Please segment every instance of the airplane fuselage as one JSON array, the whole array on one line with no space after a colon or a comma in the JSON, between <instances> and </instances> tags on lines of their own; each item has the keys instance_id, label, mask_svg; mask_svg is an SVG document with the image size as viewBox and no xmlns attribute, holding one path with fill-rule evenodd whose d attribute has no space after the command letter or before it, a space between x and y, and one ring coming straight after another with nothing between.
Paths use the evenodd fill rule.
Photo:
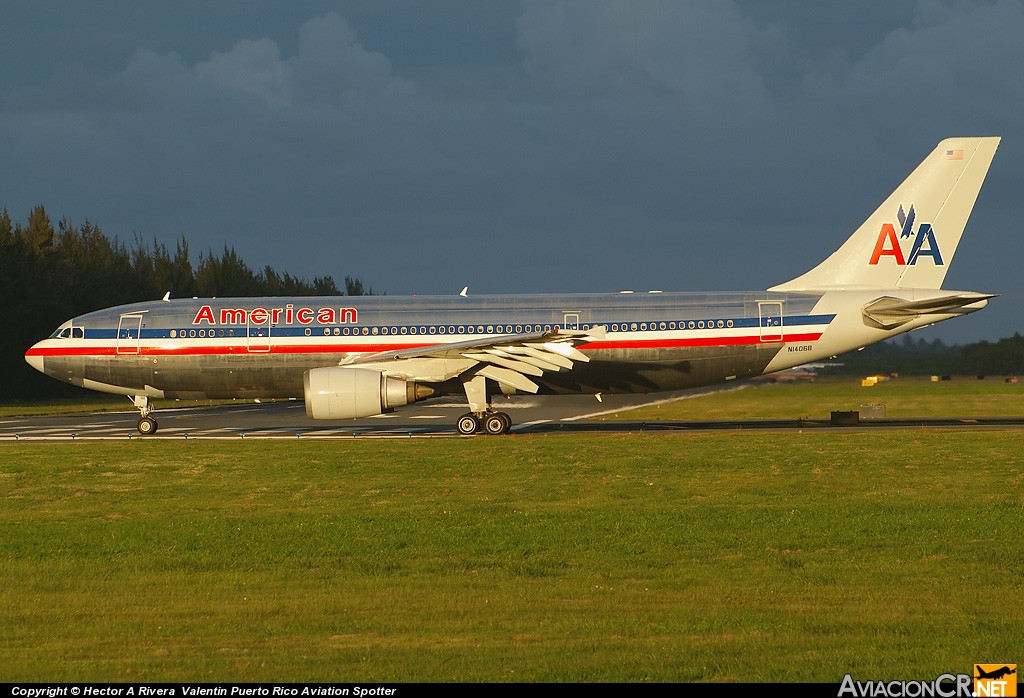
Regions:
<instances>
[{"instance_id":1,"label":"airplane fuselage","mask_svg":"<svg viewBox=\"0 0 1024 698\"><path fill-rule=\"evenodd\" d=\"M741 292L733 293L642 293L445 297L334 297L183 299L126 305L76 317L30 349L27 358L47 375L82 387L113 393L172 398L302 398L304 373L313 368L341 365L360 355L547 330L608 328L604 338L578 347L591 359L568 372L547 374L537 379L541 393L644 393L688 388L761 375L851 350L894 334L855 321L853 330L838 327L837 317L844 306L860 319L860 296L867 302L879 296L876 292L812 294ZM458 382L437 391L458 393L463 389ZM901 332L923 323L900 327Z\"/></svg>"},{"instance_id":2,"label":"airplane fuselage","mask_svg":"<svg viewBox=\"0 0 1024 698\"><path fill-rule=\"evenodd\" d=\"M587 330L598 325L608 328L605 338L579 347L592 360L570 372L547 375L537 381L543 393L630 393L675 390L759 375L782 352L794 347L792 366L821 357L812 349L833 320L835 314L814 312L820 295L761 293L643 293L446 297L327 297L170 300L122 306L81 316L60 327L52 337L35 345L27 354L47 375L80 386L108 392L173 398L302 397L304 372L312 368L345 364L351 356L559 328Z\"/></svg>"}]
</instances>

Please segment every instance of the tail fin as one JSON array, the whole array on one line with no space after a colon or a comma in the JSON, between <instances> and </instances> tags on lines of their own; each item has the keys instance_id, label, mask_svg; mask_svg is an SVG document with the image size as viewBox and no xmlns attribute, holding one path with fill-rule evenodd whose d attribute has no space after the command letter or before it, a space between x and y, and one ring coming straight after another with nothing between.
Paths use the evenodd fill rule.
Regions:
<instances>
[{"instance_id":1,"label":"tail fin","mask_svg":"<svg viewBox=\"0 0 1024 698\"><path fill-rule=\"evenodd\" d=\"M952 138L940 142L932 152L839 249L814 269L786 283L773 287L771 291L794 291L851 288L940 288L999 143L1000 137Z\"/></svg>"}]
</instances>

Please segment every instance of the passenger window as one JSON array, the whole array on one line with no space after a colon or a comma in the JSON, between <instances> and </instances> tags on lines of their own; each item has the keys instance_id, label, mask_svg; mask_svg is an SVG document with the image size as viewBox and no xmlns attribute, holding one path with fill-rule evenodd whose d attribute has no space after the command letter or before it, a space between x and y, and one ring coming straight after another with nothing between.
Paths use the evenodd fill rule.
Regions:
<instances>
[{"instance_id":1,"label":"passenger window","mask_svg":"<svg viewBox=\"0 0 1024 698\"><path fill-rule=\"evenodd\" d=\"M311 328L307 327L304 329L304 333L306 337L311 336Z\"/></svg>"}]
</instances>

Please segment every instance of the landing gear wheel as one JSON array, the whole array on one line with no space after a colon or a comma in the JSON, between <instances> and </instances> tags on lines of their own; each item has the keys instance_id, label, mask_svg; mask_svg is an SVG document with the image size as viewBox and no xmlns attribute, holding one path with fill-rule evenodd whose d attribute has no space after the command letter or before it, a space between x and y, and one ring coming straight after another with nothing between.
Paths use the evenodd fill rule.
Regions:
<instances>
[{"instance_id":1,"label":"landing gear wheel","mask_svg":"<svg viewBox=\"0 0 1024 698\"><path fill-rule=\"evenodd\" d=\"M143 435L149 435L154 434L157 430L158 426L157 422L152 418L147 416L140 419L137 425L138 432Z\"/></svg>"},{"instance_id":2,"label":"landing gear wheel","mask_svg":"<svg viewBox=\"0 0 1024 698\"><path fill-rule=\"evenodd\" d=\"M484 431L491 435L499 435L507 433L510 429L512 424L511 419L506 413L490 413L484 418L483 425Z\"/></svg>"},{"instance_id":3,"label":"landing gear wheel","mask_svg":"<svg viewBox=\"0 0 1024 698\"><path fill-rule=\"evenodd\" d=\"M461 435L470 435L476 433L480 427L480 421L473 413L468 413L461 416L457 421L457 429Z\"/></svg>"}]
</instances>

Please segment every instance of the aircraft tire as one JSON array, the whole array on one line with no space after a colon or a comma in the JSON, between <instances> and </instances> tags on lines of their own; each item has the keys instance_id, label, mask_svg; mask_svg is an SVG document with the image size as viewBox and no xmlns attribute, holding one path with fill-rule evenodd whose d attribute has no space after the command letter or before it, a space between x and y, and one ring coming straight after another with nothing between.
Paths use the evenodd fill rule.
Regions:
<instances>
[{"instance_id":1,"label":"aircraft tire","mask_svg":"<svg viewBox=\"0 0 1024 698\"><path fill-rule=\"evenodd\" d=\"M505 423L505 428L504 433L508 433L511 429L512 425L512 419L508 414L503 412L499 412L498 414L502 419Z\"/></svg>"},{"instance_id":2,"label":"aircraft tire","mask_svg":"<svg viewBox=\"0 0 1024 698\"><path fill-rule=\"evenodd\" d=\"M501 435L507 433L510 426L511 420L501 413L493 413L486 416L484 420L483 425L485 432L490 435Z\"/></svg>"},{"instance_id":3,"label":"aircraft tire","mask_svg":"<svg viewBox=\"0 0 1024 698\"><path fill-rule=\"evenodd\" d=\"M143 435L150 435L156 433L158 426L158 424L155 419L147 416L140 418L137 427L138 432Z\"/></svg>"},{"instance_id":4,"label":"aircraft tire","mask_svg":"<svg viewBox=\"0 0 1024 698\"><path fill-rule=\"evenodd\" d=\"M467 413L459 417L456 424L458 432L463 435L471 435L476 433L480 428L480 421L473 413Z\"/></svg>"}]
</instances>

